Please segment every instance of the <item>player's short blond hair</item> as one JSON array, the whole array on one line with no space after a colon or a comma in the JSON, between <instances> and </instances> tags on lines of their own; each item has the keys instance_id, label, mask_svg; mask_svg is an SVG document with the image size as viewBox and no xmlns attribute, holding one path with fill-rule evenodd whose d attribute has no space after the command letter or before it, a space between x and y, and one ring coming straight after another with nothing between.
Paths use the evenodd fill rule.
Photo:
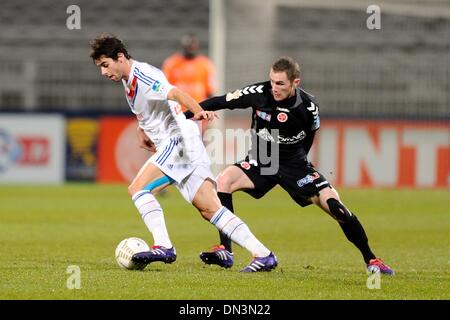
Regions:
<instances>
[{"instance_id":1,"label":"player's short blond hair","mask_svg":"<svg viewBox=\"0 0 450 320\"><path fill-rule=\"evenodd\" d=\"M286 72L288 78L291 82L295 80L296 79L300 79L300 68L299 63L290 57L281 57L274 62L271 67L274 72Z\"/></svg>"}]
</instances>

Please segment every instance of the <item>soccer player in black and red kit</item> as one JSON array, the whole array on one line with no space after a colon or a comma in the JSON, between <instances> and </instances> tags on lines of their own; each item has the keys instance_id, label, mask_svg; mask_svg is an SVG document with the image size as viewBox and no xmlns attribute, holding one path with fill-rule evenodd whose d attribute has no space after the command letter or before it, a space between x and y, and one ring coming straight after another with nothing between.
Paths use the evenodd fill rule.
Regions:
<instances>
[{"instance_id":1,"label":"soccer player in black and red kit","mask_svg":"<svg viewBox=\"0 0 450 320\"><path fill-rule=\"evenodd\" d=\"M251 131L252 147L246 158L223 170L217 177L218 195L223 205L233 212L232 193L242 190L257 199L261 198L276 185L280 185L296 203L303 207L312 204L316 204L336 220L339 224L347 238L351 242L359 249L370 272L379 272L393 276L394 271L371 251L365 231L357 218L341 201L337 191L326 179L308 160L307 156L313 142L315 133L320 128L319 108L313 96L301 88L300 68L298 63L289 57L282 57L274 62L270 70L270 80L250 85L225 95L211 98L199 103L204 110L214 111L222 109L237 109L252 108L252 118ZM215 264L227 268L233 266L233 256L230 238L220 233L221 244L213 247L213 251L200 253L200 257L206 264Z\"/></svg>"}]
</instances>

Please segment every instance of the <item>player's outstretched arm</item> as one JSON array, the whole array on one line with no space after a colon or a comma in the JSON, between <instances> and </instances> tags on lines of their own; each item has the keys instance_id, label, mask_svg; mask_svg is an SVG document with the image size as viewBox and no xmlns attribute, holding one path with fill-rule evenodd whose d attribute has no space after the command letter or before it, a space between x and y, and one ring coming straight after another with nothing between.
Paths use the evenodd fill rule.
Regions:
<instances>
[{"instance_id":1,"label":"player's outstretched arm","mask_svg":"<svg viewBox=\"0 0 450 320\"><path fill-rule=\"evenodd\" d=\"M247 91L248 96L241 93L242 90L237 90L224 95L211 97L199 103L199 104L204 110L211 111L216 111L224 109L230 109L228 110L239 109L244 109L250 107L254 104L255 100L259 98L257 95L252 95ZM191 111L184 112L185 116L189 119L193 117L194 115ZM254 85L250 87L255 87ZM255 93L260 93L259 91Z\"/></svg>"},{"instance_id":2,"label":"player's outstretched arm","mask_svg":"<svg viewBox=\"0 0 450 320\"><path fill-rule=\"evenodd\" d=\"M180 104L186 106L187 109L194 114L194 120L200 120L204 119L207 120L212 120L218 116L212 111L205 111L191 96L175 87L169 91L167 98L170 100L176 101Z\"/></svg>"}]
</instances>

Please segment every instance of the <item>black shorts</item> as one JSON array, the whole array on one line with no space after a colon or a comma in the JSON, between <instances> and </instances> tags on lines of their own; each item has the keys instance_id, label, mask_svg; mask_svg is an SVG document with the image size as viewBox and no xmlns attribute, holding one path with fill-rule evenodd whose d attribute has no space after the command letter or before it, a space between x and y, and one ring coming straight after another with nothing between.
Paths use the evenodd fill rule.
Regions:
<instances>
[{"instance_id":1,"label":"black shorts","mask_svg":"<svg viewBox=\"0 0 450 320\"><path fill-rule=\"evenodd\" d=\"M303 207L310 205L312 203L309 199L314 196L319 195L319 191L327 187L332 187L322 174L318 172L310 162L296 159L288 162L283 162L280 166L276 174L268 175L261 174L261 166L254 161L249 161L248 155L245 160L233 164L240 168L249 178L256 187L253 189L242 190L257 199L262 197L276 185L280 185L291 197L298 204Z\"/></svg>"}]
</instances>

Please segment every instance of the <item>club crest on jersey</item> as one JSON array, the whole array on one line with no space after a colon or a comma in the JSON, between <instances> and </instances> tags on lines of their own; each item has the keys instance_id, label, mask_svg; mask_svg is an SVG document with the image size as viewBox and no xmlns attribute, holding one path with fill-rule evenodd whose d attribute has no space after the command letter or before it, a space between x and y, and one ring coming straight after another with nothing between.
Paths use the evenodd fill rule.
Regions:
<instances>
[{"instance_id":1,"label":"club crest on jersey","mask_svg":"<svg viewBox=\"0 0 450 320\"><path fill-rule=\"evenodd\" d=\"M277 120L282 123L286 122L288 119L288 117L286 113L282 112L277 115Z\"/></svg>"},{"instance_id":2,"label":"club crest on jersey","mask_svg":"<svg viewBox=\"0 0 450 320\"><path fill-rule=\"evenodd\" d=\"M128 91L126 92L129 103L130 101L131 106L134 106L134 102L137 95L138 87L137 78L135 77L133 77L133 79L130 85L129 87L128 85Z\"/></svg>"},{"instance_id":3,"label":"club crest on jersey","mask_svg":"<svg viewBox=\"0 0 450 320\"><path fill-rule=\"evenodd\" d=\"M240 165L243 169L248 170L249 170L251 166L250 166L249 162L245 161L244 161L240 163Z\"/></svg>"}]
</instances>

